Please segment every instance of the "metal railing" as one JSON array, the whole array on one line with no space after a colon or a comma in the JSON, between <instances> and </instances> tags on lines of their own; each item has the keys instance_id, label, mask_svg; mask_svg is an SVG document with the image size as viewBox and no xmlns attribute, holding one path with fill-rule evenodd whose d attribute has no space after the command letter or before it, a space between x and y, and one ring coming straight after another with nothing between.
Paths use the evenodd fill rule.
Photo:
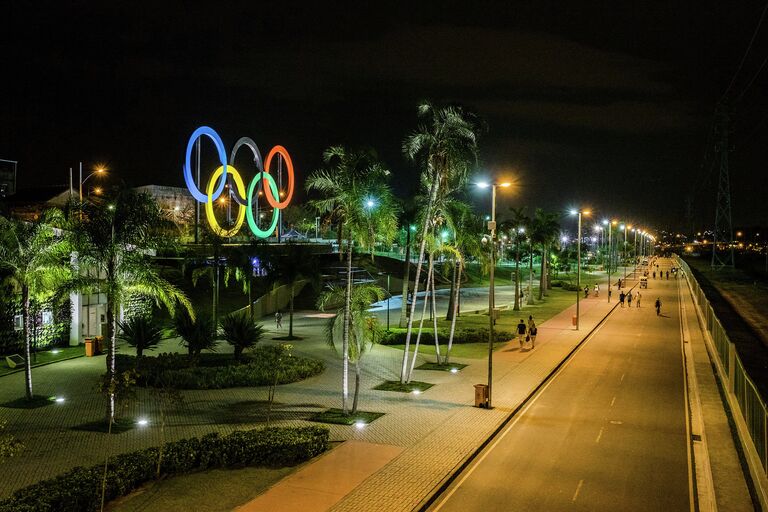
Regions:
<instances>
[{"instance_id":1,"label":"metal railing","mask_svg":"<svg viewBox=\"0 0 768 512\"><path fill-rule=\"evenodd\" d=\"M768 476L768 452L767 407L756 386L747 373L733 342L731 342L726 331L717 317L709 301L693 275L687 263L678 257L679 266L684 270L706 328L710 335L721 371L719 372L727 391L735 400L734 414L738 414L746 426L752 446L744 446L747 452L752 452L759 458L762 468L762 477Z\"/></svg>"}]
</instances>

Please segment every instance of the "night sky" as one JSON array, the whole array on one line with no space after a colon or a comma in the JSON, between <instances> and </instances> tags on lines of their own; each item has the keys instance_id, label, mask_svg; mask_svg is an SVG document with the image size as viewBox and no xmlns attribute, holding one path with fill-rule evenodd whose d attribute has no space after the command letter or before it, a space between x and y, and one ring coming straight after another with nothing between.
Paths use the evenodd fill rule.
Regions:
<instances>
[{"instance_id":1,"label":"night sky","mask_svg":"<svg viewBox=\"0 0 768 512\"><path fill-rule=\"evenodd\" d=\"M520 185L515 195L501 199L502 207L524 205L560 210L579 204L593 207L601 217L611 215L654 222L656 228L686 228L686 198L692 197L697 230L713 224L716 175L702 171L702 159L715 106L733 77L763 10L763 1L707 2L437 2L377 3L228 1L224 2L5 2L1 9L0 158L19 160L19 187L67 182L69 166L105 162L113 172L111 178L133 185L156 184L183 186L181 167L187 138L199 124L214 126L229 147L241 136L252 136L264 154L276 143L289 148L301 179L318 167L322 150L332 144L373 146L395 175L394 185L401 196L414 193L416 171L401 155L400 142L417 124L415 108L420 99L462 104L485 119L479 175L516 175ZM768 224L764 179L768 130L767 69L742 92L768 54L768 19L727 96L734 100L731 170L734 224ZM478 205L488 201L478 194Z\"/></svg>"}]
</instances>

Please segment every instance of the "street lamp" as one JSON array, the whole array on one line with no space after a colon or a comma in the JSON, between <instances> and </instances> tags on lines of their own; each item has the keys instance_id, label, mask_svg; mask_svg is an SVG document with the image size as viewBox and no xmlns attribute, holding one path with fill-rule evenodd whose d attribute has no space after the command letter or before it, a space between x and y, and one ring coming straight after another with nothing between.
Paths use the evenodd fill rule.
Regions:
<instances>
[{"instance_id":1,"label":"street lamp","mask_svg":"<svg viewBox=\"0 0 768 512\"><path fill-rule=\"evenodd\" d=\"M476 184L480 188L486 188L491 187L492 191L491 210L491 216L488 222L488 228L490 232L490 266L489 299L489 334L488 357L488 382L487 384L488 392L487 409L492 408L492 382L493 360L494 329L495 301L494 281L495 259L495 240L496 222L495 218L496 208L496 187L508 188L513 184L509 182L495 183L480 182Z\"/></svg>"},{"instance_id":2,"label":"street lamp","mask_svg":"<svg viewBox=\"0 0 768 512\"><path fill-rule=\"evenodd\" d=\"M82 164L80 170L79 193L79 197L81 204L83 200L83 186L92 176L97 175L101 175L107 172L106 167L102 166L97 166L84 180L82 177Z\"/></svg>"},{"instance_id":3,"label":"street lamp","mask_svg":"<svg viewBox=\"0 0 768 512\"><path fill-rule=\"evenodd\" d=\"M579 304L581 289L580 283L581 265L580 263L581 259L581 241L582 235L581 231L582 223L582 216L584 215L588 216L592 213L588 210L572 210L570 213L578 215L577 257L577 280L576 303L576 330L579 330L580 314Z\"/></svg>"}]
</instances>

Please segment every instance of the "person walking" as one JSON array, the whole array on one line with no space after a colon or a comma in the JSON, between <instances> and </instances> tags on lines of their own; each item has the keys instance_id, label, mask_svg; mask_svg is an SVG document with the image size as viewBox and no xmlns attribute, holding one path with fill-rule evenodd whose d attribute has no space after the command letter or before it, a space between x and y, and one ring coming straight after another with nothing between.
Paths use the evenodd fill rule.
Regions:
<instances>
[{"instance_id":1,"label":"person walking","mask_svg":"<svg viewBox=\"0 0 768 512\"><path fill-rule=\"evenodd\" d=\"M523 348L523 344L525 340L526 334L526 329L527 331L526 325L523 320L524 319L520 319L520 321L517 325L517 330L518 338L521 350Z\"/></svg>"},{"instance_id":2,"label":"person walking","mask_svg":"<svg viewBox=\"0 0 768 512\"><path fill-rule=\"evenodd\" d=\"M631 291L627 293L627 307L631 307L633 296L631 292Z\"/></svg>"},{"instance_id":3,"label":"person walking","mask_svg":"<svg viewBox=\"0 0 768 512\"><path fill-rule=\"evenodd\" d=\"M626 296L623 290L620 293L619 298L621 307L623 308L626 297Z\"/></svg>"},{"instance_id":4,"label":"person walking","mask_svg":"<svg viewBox=\"0 0 768 512\"><path fill-rule=\"evenodd\" d=\"M638 290L635 297L636 305L637 308L640 308L640 303L642 295Z\"/></svg>"},{"instance_id":5,"label":"person walking","mask_svg":"<svg viewBox=\"0 0 768 512\"><path fill-rule=\"evenodd\" d=\"M659 315L660 317L660 311L662 303L661 302L660 298L657 298L655 302L656 313L658 317Z\"/></svg>"},{"instance_id":6,"label":"person walking","mask_svg":"<svg viewBox=\"0 0 768 512\"><path fill-rule=\"evenodd\" d=\"M282 327L282 314L279 310L275 313L275 317L276 327L277 329L281 329Z\"/></svg>"},{"instance_id":7,"label":"person walking","mask_svg":"<svg viewBox=\"0 0 768 512\"><path fill-rule=\"evenodd\" d=\"M594 291L595 297L599 297L599 284L596 283L594 287Z\"/></svg>"},{"instance_id":8,"label":"person walking","mask_svg":"<svg viewBox=\"0 0 768 512\"><path fill-rule=\"evenodd\" d=\"M588 299L589 287L588 285L585 285L584 290L584 296L585 300L587 297Z\"/></svg>"},{"instance_id":9,"label":"person walking","mask_svg":"<svg viewBox=\"0 0 768 512\"><path fill-rule=\"evenodd\" d=\"M666 273L666 280L669 280L669 270L667 270Z\"/></svg>"},{"instance_id":10,"label":"person walking","mask_svg":"<svg viewBox=\"0 0 768 512\"><path fill-rule=\"evenodd\" d=\"M529 315L527 326L528 330L529 330L535 326L535 322L533 316L531 315Z\"/></svg>"},{"instance_id":11,"label":"person walking","mask_svg":"<svg viewBox=\"0 0 768 512\"><path fill-rule=\"evenodd\" d=\"M654 270L652 274L654 280L656 277L656 271Z\"/></svg>"},{"instance_id":12,"label":"person walking","mask_svg":"<svg viewBox=\"0 0 768 512\"><path fill-rule=\"evenodd\" d=\"M535 348L535 342L537 334L537 328L535 323L531 329L529 329L529 335L531 343L531 349Z\"/></svg>"}]
</instances>

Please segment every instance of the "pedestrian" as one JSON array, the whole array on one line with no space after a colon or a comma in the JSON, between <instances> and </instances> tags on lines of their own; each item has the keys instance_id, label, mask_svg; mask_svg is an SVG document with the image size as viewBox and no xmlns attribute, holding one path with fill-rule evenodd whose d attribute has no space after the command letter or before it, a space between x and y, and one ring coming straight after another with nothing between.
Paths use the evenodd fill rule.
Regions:
<instances>
[{"instance_id":1,"label":"pedestrian","mask_svg":"<svg viewBox=\"0 0 768 512\"><path fill-rule=\"evenodd\" d=\"M537 328L534 323L534 326L529 330L529 334L531 343L531 349L535 348L535 341L537 334Z\"/></svg>"},{"instance_id":2,"label":"pedestrian","mask_svg":"<svg viewBox=\"0 0 768 512\"><path fill-rule=\"evenodd\" d=\"M657 298L655 302L655 304L657 316L660 316L661 302L660 298Z\"/></svg>"},{"instance_id":3,"label":"pedestrian","mask_svg":"<svg viewBox=\"0 0 768 512\"><path fill-rule=\"evenodd\" d=\"M587 297L588 299L589 287L588 285L585 285L584 290L584 296L585 300Z\"/></svg>"},{"instance_id":4,"label":"pedestrian","mask_svg":"<svg viewBox=\"0 0 768 512\"><path fill-rule=\"evenodd\" d=\"M631 307L631 303L633 298L631 291L627 293L627 307Z\"/></svg>"},{"instance_id":5,"label":"pedestrian","mask_svg":"<svg viewBox=\"0 0 768 512\"><path fill-rule=\"evenodd\" d=\"M599 295L599 284L596 283L594 287L594 291L595 297L598 297Z\"/></svg>"},{"instance_id":6,"label":"pedestrian","mask_svg":"<svg viewBox=\"0 0 768 512\"><path fill-rule=\"evenodd\" d=\"M533 315L529 315L529 317L527 325L528 330L529 330L535 326L535 322L533 317L531 316Z\"/></svg>"},{"instance_id":7,"label":"pedestrian","mask_svg":"<svg viewBox=\"0 0 768 512\"><path fill-rule=\"evenodd\" d=\"M637 308L640 308L640 304L641 298L642 297L640 292L638 291L636 294L635 299Z\"/></svg>"},{"instance_id":8,"label":"pedestrian","mask_svg":"<svg viewBox=\"0 0 768 512\"><path fill-rule=\"evenodd\" d=\"M668 281L669 277L669 272L667 269L666 274L666 278Z\"/></svg>"},{"instance_id":9,"label":"pedestrian","mask_svg":"<svg viewBox=\"0 0 768 512\"><path fill-rule=\"evenodd\" d=\"M612 291L609 287L608 292L608 302L610 302L612 295Z\"/></svg>"},{"instance_id":10,"label":"pedestrian","mask_svg":"<svg viewBox=\"0 0 768 512\"><path fill-rule=\"evenodd\" d=\"M654 280L656 277L656 271L654 270L652 274Z\"/></svg>"},{"instance_id":11,"label":"pedestrian","mask_svg":"<svg viewBox=\"0 0 768 512\"><path fill-rule=\"evenodd\" d=\"M526 325L523 320L524 319L520 319L520 321L517 325L517 330L520 347L521 349L523 348L523 344L526 336Z\"/></svg>"},{"instance_id":12,"label":"pedestrian","mask_svg":"<svg viewBox=\"0 0 768 512\"><path fill-rule=\"evenodd\" d=\"M622 279L618 279L617 286L618 289L621 289L622 287Z\"/></svg>"},{"instance_id":13,"label":"pedestrian","mask_svg":"<svg viewBox=\"0 0 768 512\"><path fill-rule=\"evenodd\" d=\"M275 313L275 317L276 327L277 329L281 329L282 327L282 314L279 310Z\"/></svg>"},{"instance_id":14,"label":"pedestrian","mask_svg":"<svg viewBox=\"0 0 768 512\"><path fill-rule=\"evenodd\" d=\"M622 307L623 309L626 296L623 290L620 293L619 298L621 307Z\"/></svg>"}]
</instances>

